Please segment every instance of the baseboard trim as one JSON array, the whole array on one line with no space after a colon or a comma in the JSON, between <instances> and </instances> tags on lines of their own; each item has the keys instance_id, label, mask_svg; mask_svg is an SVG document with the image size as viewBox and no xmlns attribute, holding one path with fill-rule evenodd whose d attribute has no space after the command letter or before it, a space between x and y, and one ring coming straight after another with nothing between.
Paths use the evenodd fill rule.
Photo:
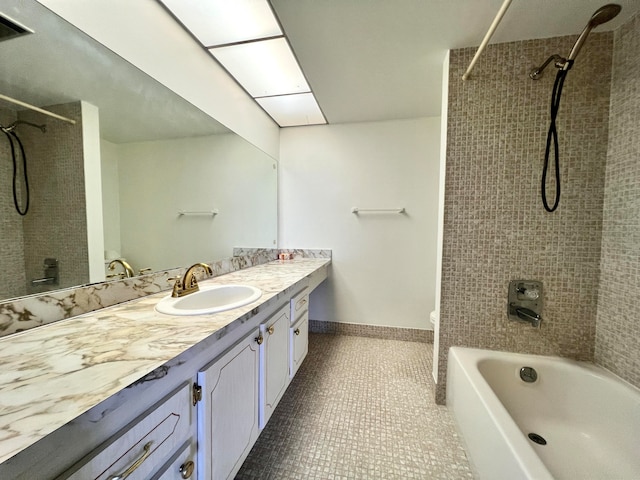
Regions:
<instances>
[{"instance_id":1,"label":"baseboard trim","mask_svg":"<svg viewBox=\"0 0 640 480\"><path fill-rule=\"evenodd\" d=\"M309 320L309 331L312 333L319 333L356 336L417 342L424 343L433 343L433 330L428 330L408 328L346 323L313 320Z\"/></svg>"}]
</instances>

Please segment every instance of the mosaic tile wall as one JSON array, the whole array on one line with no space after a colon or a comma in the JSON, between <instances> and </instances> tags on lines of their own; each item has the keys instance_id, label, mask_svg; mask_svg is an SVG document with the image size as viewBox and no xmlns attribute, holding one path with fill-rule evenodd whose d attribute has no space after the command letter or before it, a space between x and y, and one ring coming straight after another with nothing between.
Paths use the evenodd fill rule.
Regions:
<instances>
[{"instance_id":1,"label":"mosaic tile wall","mask_svg":"<svg viewBox=\"0 0 640 480\"><path fill-rule=\"evenodd\" d=\"M2 235L0 243L0 272L12 272L12 275L0 274L0 298L10 298L24 294L25 287L24 256L22 218L15 210L12 189L12 181L13 169L11 157L11 148L8 140L4 133L0 133L0 231ZM10 126L17 118L16 112L8 109L0 109L0 126Z\"/></svg>"},{"instance_id":2,"label":"mosaic tile wall","mask_svg":"<svg viewBox=\"0 0 640 480\"><path fill-rule=\"evenodd\" d=\"M29 211L23 222L25 249L26 290L23 294L39 293L50 290L52 286L31 287L30 280L44 277L43 263L46 256L59 259L60 282L56 289L87 283L89 279L85 197L83 145L80 102L61 105L47 106L48 110L79 121L74 125L46 117L36 112L28 111L20 112L19 118L37 124L46 124L46 133L32 127L22 125L18 127L20 136L27 149L31 202Z\"/></svg>"},{"instance_id":3,"label":"mosaic tile wall","mask_svg":"<svg viewBox=\"0 0 640 480\"><path fill-rule=\"evenodd\" d=\"M615 32L609 132L609 147L606 172L602 242L601 274L596 332L595 361L640 388L640 323L637 319L637 297L640 290L640 55L640 15L636 17Z\"/></svg>"},{"instance_id":4,"label":"mosaic tile wall","mask_svg":"<svg viewBox=\"0 0 640 480\"><path fill-rule=\"evenodd\" d=\"M574 36L508 43L489 46L476 66L472 78L464 83L461 78L475 52L475 48L453 50L450 57L449 98L442 285L440 320L439 381L435 400L444 404L448 346L457 345L529 353L558 355L580 359L592 359L594 350L607 138L612 44L613 34L603 33L590 36L566 81L557 125L560 139L562 197L557 211L549 214L543 209L539 191L549 113L550 99L555 73L552 66L539 81L530 80L528 72L552 54L569 52L575 40ZM513 279L533 279L544 281L544 306L542 327L536 330L528 324L508 320L506 314L508 282Z\"/></svg>"}]
</instances>

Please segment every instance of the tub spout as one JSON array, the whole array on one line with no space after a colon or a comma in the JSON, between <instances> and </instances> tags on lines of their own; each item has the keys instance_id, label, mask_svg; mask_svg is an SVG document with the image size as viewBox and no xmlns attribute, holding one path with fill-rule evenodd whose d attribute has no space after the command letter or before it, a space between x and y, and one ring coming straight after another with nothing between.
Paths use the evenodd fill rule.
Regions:
<instances>
[{"instance_id":1,"label":"tub spout","mask_svg":"<svg viewBox=\"0 0 640 480\"><path fill-rule=\"evenodd\" d=\"M539 328L542 320L541 316L532 310L525 308L516 308L516 313L519 318L523 320L531 323L534 328Z\"/></svg>"}]
</instances>

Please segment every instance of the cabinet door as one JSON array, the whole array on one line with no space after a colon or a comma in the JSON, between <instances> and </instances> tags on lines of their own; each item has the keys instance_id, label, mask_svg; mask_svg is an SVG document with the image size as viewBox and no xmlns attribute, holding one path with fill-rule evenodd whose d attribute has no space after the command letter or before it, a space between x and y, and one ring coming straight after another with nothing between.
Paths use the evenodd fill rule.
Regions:
<instances>
[{"instance_id":1,"label":"cabinet door","mask_svg":"<svg viewBox=\"0 0 640 480\"><path fill-rule=\"evenodd\" d=\"M261 360L260 365L260 392L261 396L260 405L260 429L264 428L272 413L275 409L287 386L289 381L288 351L289 305L286 305L259 327L263 340L260 349Z\"/></svg>"},{"instance_id":2,"label":"cabinet door","mask_svg":"<svg viewBox=\"0 0 640 480\"><path fill-rule=\"evenodd\" d=\"M295 325L290 328L290 378L293 378L302 363L308 352L308 312L305 312L300 320Z\"/></svg>"},{"instance_id":3,"label":"cabinet door","mask_svg":"<svg viewBox=\"0 0 640 480\"><path fill-rule=\"evenodd\" d=\"M256 331L227 351L198 373L198 382L202 389L202 399L198 404L198 440L199 444L198 467L202 479L227 479L235 476L259 435L258 414L258 398L259 348L256 340L260 333Z\"/></svg>"}]
</instances>

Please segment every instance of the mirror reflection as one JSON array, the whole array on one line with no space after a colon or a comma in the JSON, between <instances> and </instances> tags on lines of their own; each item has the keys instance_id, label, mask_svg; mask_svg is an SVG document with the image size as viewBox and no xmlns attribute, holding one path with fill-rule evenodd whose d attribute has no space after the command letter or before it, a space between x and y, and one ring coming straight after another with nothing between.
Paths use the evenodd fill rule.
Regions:
<instances>
[{"instance_id":1,"label":"mirror reflection","mask_svg":"<svg viewBox=\"0 0 640 480\"><path fill-rule=\"evenodd\" d=\"M0 94L48 110L76 122L73 124L0 99L0 189L0 298L4 299L104 280L108 276L128 276L232 256L233 246L274 247L276 238L276 161L33 0L15 2L0 0L0 12L35 33L0 40ZM24 216L19 213L29 199L29 208ZM24 146L23 154L16 139Z\"/></svg>"}]
</instances>

